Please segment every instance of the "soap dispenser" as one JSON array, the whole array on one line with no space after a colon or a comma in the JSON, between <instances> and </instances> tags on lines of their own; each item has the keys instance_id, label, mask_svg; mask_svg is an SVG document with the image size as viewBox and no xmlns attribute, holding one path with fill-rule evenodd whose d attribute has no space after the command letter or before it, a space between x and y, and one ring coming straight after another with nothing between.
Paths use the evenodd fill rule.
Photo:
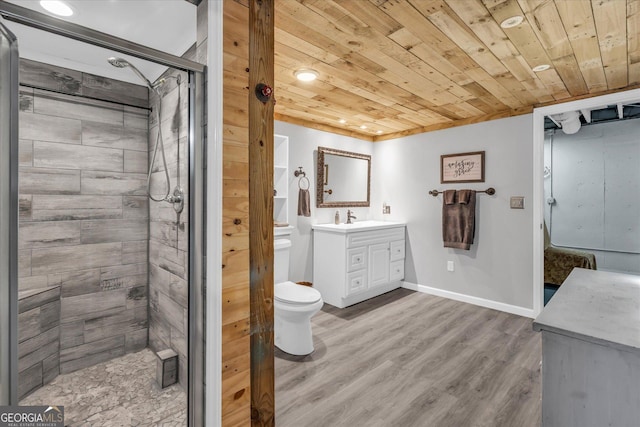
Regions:
<instances>
[{"instance_id":1,"label":"soap dispenser","mask_svg":"<svg viewBox=\"0 0 640 427\"><path fill-rule=\"evenodd\" d=\"M336 225L340 224L340 218L339 211L336 211L335 216L334 222Z\"/></svg>"}]
</instances>

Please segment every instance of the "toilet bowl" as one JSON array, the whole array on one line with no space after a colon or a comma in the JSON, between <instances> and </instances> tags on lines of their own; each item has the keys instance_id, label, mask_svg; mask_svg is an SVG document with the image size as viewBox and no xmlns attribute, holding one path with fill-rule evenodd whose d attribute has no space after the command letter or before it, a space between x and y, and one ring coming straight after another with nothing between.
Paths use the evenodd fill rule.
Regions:
<instances>
[{"instance_id":1,"label":"toilet bowl","mask_svg":"<svg viewBox=\"0 0 640 427\"><path fill-rule=\"evenodd\" d=\"M289 251L292 243L287 239L279 239L274 241L274 312L275 345L281 350L292 355L307 355L314 351L312 334L311 319L323 306L323 301L320 293L315 289L288 281Z\"/></svg>"}]
</instances>

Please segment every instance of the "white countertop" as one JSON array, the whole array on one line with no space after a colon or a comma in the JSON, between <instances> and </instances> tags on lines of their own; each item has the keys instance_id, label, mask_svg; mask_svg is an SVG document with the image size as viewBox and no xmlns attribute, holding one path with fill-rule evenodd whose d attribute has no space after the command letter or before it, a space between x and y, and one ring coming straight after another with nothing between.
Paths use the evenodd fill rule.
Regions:
<instances>
[{"instance_id":1,"label":"white countertop","mask_svg":"<svg viewBox=\"0 0 640 427\"><path fill-rule=\"evenodd\" d=\"M640 276L575 268L534 322L532 327L537 331L548 331L632 352L640 352Z\"/></svg>"},{"instance_id":2,"label":"white countertop","mask_svg":"<svg viewBox=\"0 0 640 427\"><path fill-rule=\"evenodd\" d=\"M383 221L373 220L366 220L362 221L356 221L351 224L339 223L341 224L315 224L311 226L315 230L327 231L331 232L344 234L352 232L356 232L392 228L400 226L404 226L407 224L400 222Z\"/></svg>"}]
</instances>

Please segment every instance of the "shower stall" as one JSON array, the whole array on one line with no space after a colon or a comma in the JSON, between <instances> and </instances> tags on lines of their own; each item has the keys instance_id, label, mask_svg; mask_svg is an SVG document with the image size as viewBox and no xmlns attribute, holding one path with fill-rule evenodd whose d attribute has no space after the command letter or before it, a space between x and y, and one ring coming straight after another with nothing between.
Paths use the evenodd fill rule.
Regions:
<instances>
[{"instance_id":1,"label":"shower stall","mask_svg":"<svg viewBox=\"0 0 640 427\"><path fill-rule=\"evenodd\" d=\"M4 19L82 41L109 52L104 61L139 79L138 84L19 57L8 23L0 20L1 90L2 150L0 255L2 275L0 279L0 404L63 405L69 422L99 424L96 417L144 422L199 425L203 411L203 327L202 288L204 173L202 161L203 66L191 60L193 51L180 58L4 2L0 9ZM147 61L166 67L166 71L152 82L137 66ZM175 356L166 367L156 353L163 351ZM177 383L166 388L156 382L161 376ZM119 413L125 405L130 413Z\"/></svg>"}]
</instances>

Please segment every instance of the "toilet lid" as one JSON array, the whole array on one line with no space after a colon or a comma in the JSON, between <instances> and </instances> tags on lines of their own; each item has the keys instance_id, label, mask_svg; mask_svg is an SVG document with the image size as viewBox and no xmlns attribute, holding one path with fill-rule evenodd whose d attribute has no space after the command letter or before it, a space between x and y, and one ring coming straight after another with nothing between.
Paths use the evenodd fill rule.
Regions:
<instances>
[{"instance_id":1,"label":"toilet lid","mask_svg":"<svg viewBox=\"0 0 640 427\"><path fill-rule=\"evenodd\" d=\"M283 302L292 303L313 303L319 301L321 298L321 294L317 290L310 287L296 284L289 281L287 282L279 283L275 285L275 299Z\"/></svg>"}]
</instances>

